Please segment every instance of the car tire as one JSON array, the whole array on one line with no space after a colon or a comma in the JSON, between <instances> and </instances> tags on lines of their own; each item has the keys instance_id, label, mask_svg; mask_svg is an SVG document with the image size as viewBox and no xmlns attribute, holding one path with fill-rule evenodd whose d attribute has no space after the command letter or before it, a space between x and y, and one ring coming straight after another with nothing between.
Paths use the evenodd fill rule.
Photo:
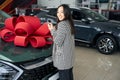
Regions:
<instances>
[{"instance_id":1,"label":"car tire","mask_svg":"<svg viewBox=\"0 0 120 80\"><path fill-rule=\"evenodd\" d=\"M106 55L110 54L115 53L113 52L117 49L117 45L115 40L112 36L108 35L104 35L102 36L101 36L97 39L96 46L99 52L103 53L104 54L108 54Z\"/></svg>"}]
</instances>

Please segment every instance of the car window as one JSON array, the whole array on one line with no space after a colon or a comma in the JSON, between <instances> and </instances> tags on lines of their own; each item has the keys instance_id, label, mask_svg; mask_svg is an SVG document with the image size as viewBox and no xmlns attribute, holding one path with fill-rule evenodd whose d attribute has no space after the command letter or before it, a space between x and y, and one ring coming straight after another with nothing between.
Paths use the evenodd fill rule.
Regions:
<instances>
[{"instance_id":1,"label":"car window","mask_svg":"<svg viewBox=\"0 0 120 80\"><path fill-rule=\"evenodd\" d=\"M47 16L47 11L43 10L40 10L38 14L36 14L36 16L41 17L45 16L46 14Z\"/></svg>"},{"instance_id":2,"label":"car window","mask_svg":"<svg viewBox=\"0 0 120 80\"><path fill-rule=\"evenodd\" d=\"M80 20L84 18L85 18L85 16L82 12L75 10L73 11L72 12L72 16L74 20Z\"/></svg>"},{"instance_id":3,"label":"car window","mask_svg":"<svg viewBox=\"0 0 120 80\"><path fill-rule=\"evenodd\" d=\"M49 9L48 15L56 16L57 12L57 9Z\"/></svg>"},{"instance_id":4,"label":"car window","mask_svg":"<svg viewBox=\"0 0 120 80\"><path fill-rule=\"evenodd\" d=\"M5 19L11 17L11 16L1 10L0 11L0 23L4 23Z\"/></svg>"},{"instance_id":5,"label":"car window","mask_svg":"<svg viewBox=\"0 0 120 80\"><path fill-rule=\"evenodd\" d=\"M87 17L89 17L96 21L107 21L108 19L102 15L97 12L96 12L92 10L85 9L81 11L83 12L83 13L87 15Z\"/></svg>"},{"instance_id":6,"label":"car window","mask_svg":"<svg viewBox=\"0 0 120 80\"><path fill-rule=\"evenodd\" d=\"M0 22L1 24L4 20L3 16L0 14Z\"/></svg>"},{"instance_id":7,"label":"car window","mask_svg":"<svg viewBox=\"0 0 120 80\"><path fill-rule=\"evenodd\" d=\"M5 19L11 17L10 15L5 12L1 10L0 11L0 28L4 26L4 23Z\"/></svg>"}]
</instances>

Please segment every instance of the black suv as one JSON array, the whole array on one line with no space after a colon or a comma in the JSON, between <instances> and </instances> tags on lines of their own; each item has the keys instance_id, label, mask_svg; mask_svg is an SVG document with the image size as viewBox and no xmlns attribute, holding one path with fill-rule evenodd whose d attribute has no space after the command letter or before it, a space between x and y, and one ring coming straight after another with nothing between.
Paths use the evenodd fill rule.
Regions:
<instances>
[{"instance_id":1,"label":"black suv","mask_svg":"<svg viewBox=\"0 0 120 80\"><path fill-rule=\"evenodd\" d=\"M120 44L120 22L116 21L111 21L109 20L105 17L97 12L87 8L71 8L71 10L72 16L74 20L75 32L76 32L75 35L75 41L80 42L87 44L88 44L97 48L98 50L99 51L104 54L110 54L117 50L119 48ZM41 22L50 21L54 24L56 24L56 10L58 9L54 8L50 8L46 9L42 11L38 14L36 15L40 18L41 18ZM40 13L44 13L44 15L42 14L42 17Z\"/></svg>"}]
</instances>

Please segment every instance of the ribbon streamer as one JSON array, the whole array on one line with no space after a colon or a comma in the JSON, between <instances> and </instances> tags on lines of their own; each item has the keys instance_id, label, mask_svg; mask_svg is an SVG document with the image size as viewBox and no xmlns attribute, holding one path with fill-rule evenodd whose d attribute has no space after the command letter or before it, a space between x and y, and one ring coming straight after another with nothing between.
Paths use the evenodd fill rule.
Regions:
<instances>
[{"instance_id":1,"label":"ribbon streamer","mask_svg":"<svg viewBox=\"0 0 120 80\"><path fill-rule=\"evenodd\" d=\"M42 47L46 45L46 41L44 37L35 36L31 36L33 37L30 37L30 41L31 45L35 48Z\"/></svg>"},{"instance_id":2,"label":"ribbon streamer","mask_svg":"<svg viewBox=\"0 0 120 80\"><path fill-rule=\"evenodd\" d=\"M10 29L3 29L0 33L1 38L5 41L7 42L11 42L14 41L15 35L15 33L14 32L9 30Z\"/></svg>"},{"instance_id":3,"label":"ribbon streamer","mask_svg":"<svg viewBox=\"0 0 120 80\"><path fill-rule=\"evenodd\" d=\"M41 25L40 19L38 17L30 16L19 16L17 20L17 23L22 22L26 22L30 24L34 29L34 30L38 29Z\"/></svg>"},{"instance_id":4,"label":"ribbon streamer","mask_svg":"<svg viewBox=\"0 0 120 80\"><path fill-rule=\"evenodd\" d=\"M16 24L15 31L16 35L21 36L28 36L34 32L34 29L33 28L29 23L25 22L20 22Z\"/></svg>"},{"instance_id":5,"label":"ribbon streamer","mask_svg":"<svg viewBox=\"0 0 120 80\"><path fill-rule=\"evenodd\" d=\"M23 36L16 36L14 40L14 45L19 46L27 47L26 46L28 45L28 41L27 37Z\"/></svg>"},{"instance_id":6,"label":"ribbon streamer","mask_svg":"<svg viewBox=\"0 0 120 80\"><path fill-rule=\"evenodd\" d=\"M5 21L5 28L9 29L10 30L14 31L14 30L16 23L17 18L15 17L9 17L11 18L7 18Z\"/></svg>"},{"instance_id":7,"label":"ribbon streamer","mask_svg":"<svg viewBox=\"0 0 120 80\"><path fill-rule=\"evenodd\" d=\"M48 28L48 24L46 23L43 24L36 30L34 34L36 35L40 35L44 36L48 34L50 33L48 32L50 32Z\"/></svg>"}]
</instances>

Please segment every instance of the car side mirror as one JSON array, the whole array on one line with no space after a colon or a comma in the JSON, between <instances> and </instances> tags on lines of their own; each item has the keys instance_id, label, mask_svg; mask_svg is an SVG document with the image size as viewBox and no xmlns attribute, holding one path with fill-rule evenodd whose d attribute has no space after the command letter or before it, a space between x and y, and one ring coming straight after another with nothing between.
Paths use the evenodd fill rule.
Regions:
<instances>
[{"instance_id":1,"label":"car side mirror","mask_svg":"<svg viewBox=\"0 0 120 80\"><path fill-rule=\"evenodd\" d=\"M90 24L90 21L86 19L81 19L82 22L86 24Z\"/></svg>"},{"instance_id":2,"label":"car side mirror","mask_svg":"<svg viewBox=\"0 0 120 80\"><path fill-rule=\"evenodd\" d=\"M91 18L87 18L85 19L81 19L81 21L87 24L90 24L93 20Z\"/></svg>"}]
</instances>

